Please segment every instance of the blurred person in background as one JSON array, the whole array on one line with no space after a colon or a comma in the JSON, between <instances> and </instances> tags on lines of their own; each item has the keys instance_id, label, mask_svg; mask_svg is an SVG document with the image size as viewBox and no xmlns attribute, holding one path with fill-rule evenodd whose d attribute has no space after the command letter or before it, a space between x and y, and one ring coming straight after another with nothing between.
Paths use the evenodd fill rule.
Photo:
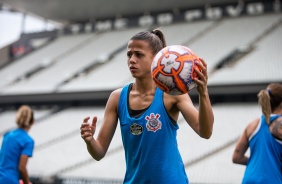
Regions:
<instances>
[{"instance_id":1,"label":"blurred person in background","mask_svg":"<svg viewBox=\"0 0 282 184\"><path fill-rule=\"evenodd\" d=\"M163 92L156 86L151 75L151 65L155 55L163 48L167 46L162 31L157 29L156 30L140 32L135 35L129 40L127 48L127 62L130 72L136 81L112 92L107 102L103 121L99 132L97 138L93 138L96 128L97 117L93 116L92 123L88 123L89 117L85 118L80 128L82 137L86 143L88 151L95 160L101 160L105 155L116 130L118 119L120 123L126 162L126 172L124 178L124 183L147 183L166 184L179 183L183 184L189 182L188 178L185 172L185 167L179 151L176 138L178 126L177 122L180 112L189 126L202 138L209 139L212 134L214 118L207 87L207 64L201 59L197 64L201 70L195 69L199 79L195 79L199 96L199 111L194 105L188 94L173 96Z\"/></svg>"},{"instance_id":2,"label":"blurred person in background","mask_svg":"<svg viewBox=\"0 0 282 184\"><path fill-rule=\"evenodd\" d=\"M34 141L28 133L31 127L34 123L34 118L33 111L28 105L22 105L18 110L16 116L16 121L18 128L17 128L6 133L4 135L0 152L0 184L19 184L19 182L25 184L30 184L29 175L28 176L27 166L28 158L33 156L32 155L34 147Z\"/></svg>"},{"instance_id":3,"label":"blurred person in background","mask_svg":"<svg viewBox=\"0 0 282 184\"><path fill-rule=\"evenodd\" d=\"M234 163L239 164L246 165L244 176L242 182L244 184L282 184L282 84L276 83L270 83L266 89L261 90L258 94L258 102L261 107L262 111L262 115L249 123L238 141L235 148L232 159ZM245 154L249 147L250 149L250 155L249 157Z\"/></svg>"}]
</instances>

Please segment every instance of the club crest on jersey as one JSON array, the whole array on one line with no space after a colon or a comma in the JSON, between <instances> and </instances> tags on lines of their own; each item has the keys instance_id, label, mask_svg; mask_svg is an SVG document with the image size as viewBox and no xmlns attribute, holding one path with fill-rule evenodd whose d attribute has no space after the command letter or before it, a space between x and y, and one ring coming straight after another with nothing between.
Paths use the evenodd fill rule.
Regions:
<instances>
[{"instance_id":1,"label":"club crest on jersey","mask_svg":"<svg viewBox=\"0 0 282 184\"><path fill-rule=\"evenodd\" d=\"M146 116L145 120L146 119L147 120L146 127L148 131L152 131L155 132L160 129L161 129L162 124L160 120L159 119L160 115L158 114L154 115L156 114L152 113L151 112L150 116Z\"/></svg>"},{"instance_id":2,"label":"club crest on jersey","mask_svg":"<svg viewBox=\"0 0 282 184\"><path fill-rule=\"evenodd\" d=\"M142 126L135 123L133 123L130 127L130 132L134 135L140 135L143 131L143 127Z\"/></svg>"}]
</instances>

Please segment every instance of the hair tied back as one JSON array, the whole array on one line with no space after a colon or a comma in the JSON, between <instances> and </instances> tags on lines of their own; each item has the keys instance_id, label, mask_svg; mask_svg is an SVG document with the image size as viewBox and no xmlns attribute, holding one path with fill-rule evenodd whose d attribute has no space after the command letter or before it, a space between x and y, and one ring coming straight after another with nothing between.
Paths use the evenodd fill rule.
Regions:
<instances>
[{"instance_id":1,"label":"hair tied back","mask_svg":"<svg viewBox=\"0 0 282 184\"><path fill-rule=\"evenodd\" d=\"M271 91L268 87L267 91L269 95L271 95Z\"/></svg>"}]
</instances>

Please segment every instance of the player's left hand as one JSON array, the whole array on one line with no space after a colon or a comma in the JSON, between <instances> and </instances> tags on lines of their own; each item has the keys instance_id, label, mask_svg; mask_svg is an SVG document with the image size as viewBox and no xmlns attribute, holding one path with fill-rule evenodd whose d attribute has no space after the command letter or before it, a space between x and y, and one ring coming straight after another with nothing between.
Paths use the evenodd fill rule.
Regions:
<instances>
[{"instance_id":1,"label":"player's left hand","mask_svg":"<svg viewBox=\"0 0 282 184\"><path fill-rule=\"evenodd\" d=\"M196 65L200 67L200 69L199 71L196 67L195 72L197 73L198 77L199 78L195 78L194 81L196 82L197 86L197 90L200 95L202 94L203 95L207 93L207 83L208 79L207 68L207 64L201 57L200 60L202 62L196 62Z\"/></svg>"}]
</instances>

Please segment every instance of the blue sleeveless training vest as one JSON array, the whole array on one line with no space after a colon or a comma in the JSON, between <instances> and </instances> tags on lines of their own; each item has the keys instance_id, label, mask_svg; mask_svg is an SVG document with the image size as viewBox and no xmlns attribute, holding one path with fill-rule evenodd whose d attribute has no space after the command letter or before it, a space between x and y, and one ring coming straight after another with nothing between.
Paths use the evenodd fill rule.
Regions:
<instances>
[{"instance_id":1,"label":"blue sleeveless training vest","mask_svg":"<svg viewBox=\"0 0 282 184\"><path fill-rule=\"evenodd\" d=\"M120 96L118 107L118 112L124 150L125 150L126 168L124 183L140 184L138 183L147 184L151 183L162 184L179 184L188 183L188 179L185 170L183 162L179 152L176 138L178 126L173 124L168 115L164 106L163 99L163 92L157 87L154 98L149 108L141 115L137 118L130 117L128 109L128 96L129 84L122 89Z\"/></svg>"},{"instance_id":2,"label":"blue sleeveless training vest","mask_svg":"<svg viewBox=\"0 0 282 184\"><path fill-rule=\"evenodd\" d=\"M261 184L281 184L282 182L282 142L275 139L270 132L268 125L263 115L262 114L260 122L256 130L258 130L254 134L249 141L250 151L251 155L247 164L247 165L242 183L245 184L254 184L252 183ZM270 117L270 122L274 121L280 115L275 115Z\"/></svg>"}]
</instances>

